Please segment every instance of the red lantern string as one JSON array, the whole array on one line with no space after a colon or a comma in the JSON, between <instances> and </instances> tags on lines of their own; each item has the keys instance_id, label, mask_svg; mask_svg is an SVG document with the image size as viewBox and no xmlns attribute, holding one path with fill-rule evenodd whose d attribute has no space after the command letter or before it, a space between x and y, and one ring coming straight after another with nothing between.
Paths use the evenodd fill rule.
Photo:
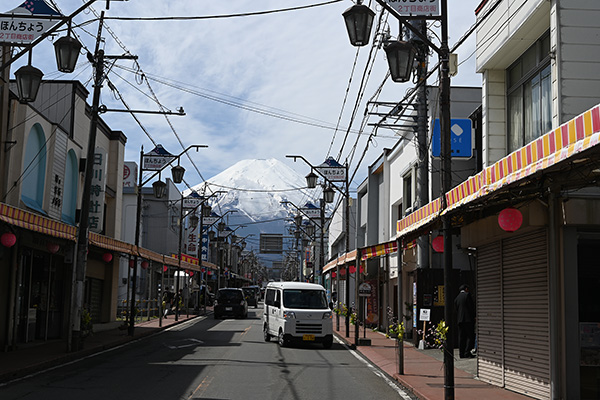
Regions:
<instances>
[{"instance_id":1,"label":"red lantern string","mask_svg":"<svg viewBox=\"0 0 600 400\"><path fill-rule=\"evenodd\" d=\"M0 242L3 246L11 248L16 242L16 235L10 232L9 232L2 234L0 238Z\"/></svg>"},{"instance_id":2,"label":"red lantern string","mask_svg":"<svg viewBox=\"0 0 600 400\"><path fill-rule=\"evenodd\" d=\"M435 252L442 253L444 252L444 240L443 236L436 236L432 241L432 246Z\"/></svg>"},{"instance_id":3,"label":"red lantern string","mask_svg":"<svg viewBox=\"0 0 600 400\"><path fill-rule=\"evenodd\" d=\"M521 227L523 221L523 217L521 212L517 209L512 207L508 207L501 211L498 217L498 223L501 229L507 232L513 232L517 230Z\"/></svg>"}]
</instances>

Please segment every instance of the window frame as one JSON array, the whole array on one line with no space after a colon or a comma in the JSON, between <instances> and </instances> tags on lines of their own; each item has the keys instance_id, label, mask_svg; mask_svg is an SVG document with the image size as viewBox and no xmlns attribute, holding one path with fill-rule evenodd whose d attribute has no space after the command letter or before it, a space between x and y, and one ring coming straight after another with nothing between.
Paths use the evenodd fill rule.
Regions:
<instances>
[{"instance_id":1,"label":"window frame","mask_svg":"<svg viewBox=\"0 0 600 400\"><path fill-rule=\"evenodd\" d=\"M544 96L544 79L550 79L550 94L549 99L550 113L548 117L551 126L552 123L552 80L550 42L550 31L548 30L542 35L506 69L506 115L507 130L506 140L507 152L511 153L547 133L544 128L545 121L544 117L545 113ZM536 78L538 78L537 89L539 96L537 110L539 127L533 128L534 118L533 95L528 102L526 90L527 85L529 85L530 94L533 94L532 86ZM511 81L512 72L518 65L522 68L528 54L531 50L535 51L535 63L525 72L521 71L515 82ZM511 98L519 101L520 119L513 118ZM520 133L513 133L516 125ZM527 124L532 125L529 133ZM548 50L544 55L544 48ZM529 123L528 118L532 119Z\"/></svg>"}]
</instances>

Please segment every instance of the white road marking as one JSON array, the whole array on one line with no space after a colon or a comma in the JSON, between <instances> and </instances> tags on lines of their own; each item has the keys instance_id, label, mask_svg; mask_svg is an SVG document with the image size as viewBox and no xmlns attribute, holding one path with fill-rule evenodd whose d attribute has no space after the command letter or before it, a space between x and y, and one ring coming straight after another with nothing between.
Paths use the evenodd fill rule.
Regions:
<instances>
[{"instance_id":1,"label":"white road marking","mask_svg":"<svg viewBox=\"0 0 600 400\"><path fill-rule=\"evenodd\" d=\"M377 376L381 378L392 388L405 400L412 400L412 398L392 380L390 379L376 367L356 351L349 348L345 343L335 336L334 335L335 340L339 343L343 345L353 356L362 362Z\"/></svg>"}]
</instances>

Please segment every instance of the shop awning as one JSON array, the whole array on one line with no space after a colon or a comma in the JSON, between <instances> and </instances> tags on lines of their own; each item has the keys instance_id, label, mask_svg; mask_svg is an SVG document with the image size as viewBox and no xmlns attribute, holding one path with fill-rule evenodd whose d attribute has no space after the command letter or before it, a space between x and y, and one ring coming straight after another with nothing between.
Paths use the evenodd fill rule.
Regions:
<instances>
[{"instance_id":1,"label":"shop awning","mask_svg":"<svg viewBox=\"0 0 600 400\"><path fill-rule=\"evenodd\" d=\"M77 227L70 225L36 214L5 204L0 204L0 220L13 225L36 232L59 238L75 241L77 233Z\"/></svg>"},{"instance_id":2,"label":"shop awning","mask_svg":"<svg viewBox=\"0 0 600 400\"><path fill-rule=\"evenodd\" d=\"M541 171L565 161L574 156L597 145L600 141L600 104L585 112L525 146L515 151L454 188L446 194L447 208L440 211L441 198L434 200L401 220L397 221L397 238L401 238L431 222L443 213L450 212L464 205L493 193L506 186L524 180L537 172Z\"/></svg>"},{"instance_id":3,"label":"shop awning","mask_svg":"<svg viewBox=\"0 0 600 400\"><path fill-rule=\"evenodd\" d=\"M344 265L348 263L352 262L356 260L356 250L344 254L326 264L323 269L322 273L325 273L339 265Z\"/></svg>"},{"instance_id":4,"label":"shop awning","mask_svg":"<svg viewBox=\"0 0 600 400\"><path fill-rule=\"evenodd\" d=\"M397 247L397 241L395 240L389 242L367 247L361 250L361 260L366 260L370 258L381 256L397 252L398 248Z\"/></svg>"},{"instance_id":5,"label":"shop awning","mask_svg":"<svg viewBox=\"0 0 600 400\"><path fill-rule=\"evenodd\" d=\"M0 203L0 220L9 224L22 228L43 234L76 242L77 240L77 227L17 208L6 204ZM95 233L89 232L89 243L97 247L111 251L133 255L137 254L135 245ZM166 256L144 248L139 247L139 256L153 261L177 267L179 265L177 258ZM190 270L199 271L200 269L198 262L193 263L189 260L182 259L181 268ZM203 262L203 267L216 270L218 268L212 263Z\"/></svg>"}]
</instances>

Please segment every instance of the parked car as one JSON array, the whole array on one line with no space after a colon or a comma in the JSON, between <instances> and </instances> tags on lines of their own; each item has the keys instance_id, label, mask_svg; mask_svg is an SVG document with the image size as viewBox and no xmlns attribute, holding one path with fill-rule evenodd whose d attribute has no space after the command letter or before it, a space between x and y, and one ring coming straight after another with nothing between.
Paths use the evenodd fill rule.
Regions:
<instances>
[{"instance_id":1,"label":"parked car","mask_svg":"<svg viewBox=\"0 0 600 400\"><path fill-rule=\"evenodd\" d=\"M244 292L245 297L248 304L248 306L252 306L256 308L258 307L258 302L260 301L260 297L258 287L250 286L248 287L243 287L242 289Z\"/></svg>"},{"instance_id":2,"label":"parked car","mask_svg":"<svg viewBox=\"0 0 600 400\"><path fill-rule=\"evenodd\" d=\"M218 319L224 316L231 316L241 318L246 318L248 314L248 304L245 298L243 290L238 288L220 288L217 292L214 302L214 318Z\"/></svg>"},{"instance_id":3,"label":"parked car","mask_svg":"<svg viewBox=\"0 0 600 400\"><path fill-rule=\"evenodd\" d=\"M280 346L286 346L293 342L305 342L321 343L327 349L332 348L333 338L332 312L327 303L326 291L321 285L301 282L270 282L267 287L263 317L263 324L264 340L269 342L272 337L276 337Z\"/></svg>"}]
</instances>

